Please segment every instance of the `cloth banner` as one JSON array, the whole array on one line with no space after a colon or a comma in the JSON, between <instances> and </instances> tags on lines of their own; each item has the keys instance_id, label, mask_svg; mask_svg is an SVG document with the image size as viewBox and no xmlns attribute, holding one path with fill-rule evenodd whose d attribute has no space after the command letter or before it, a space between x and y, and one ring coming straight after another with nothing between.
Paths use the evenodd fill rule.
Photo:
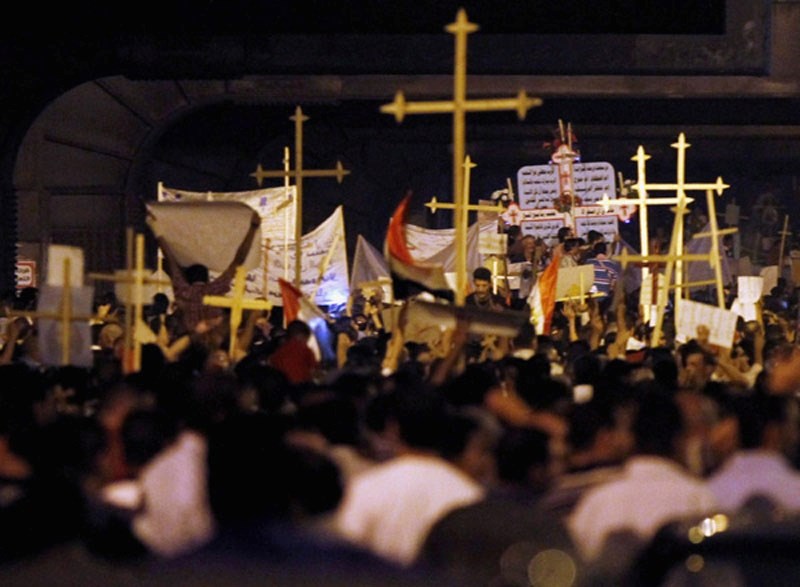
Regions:
<instances>
[{"instance_id":1,"label":"cloth banner","mask_svg":"<svg viewBox=\"0 0 800 587\"><path fill-rule=\"evenodd\" d=\"M441 265L445 272L456 272L455 228L437 229L430 229L411 224L406 224L405 231L406 243L409 251L416 262L426 264ZM485 260L479 249L480 233L497 233L497 225L496 220L482 224L474 223L468 227L467 238L467 270L470 274L475 268L482 266Z\"/></svg>"},{"instance_id":2,"label":"cloth banner","mask_svg":"<svg viewBox=\"0 0 800 587\"><path fill-rule=\"evenodd\" d=\"M287 234L289 241L293 240L295 232L295 206L293 205L296 192L296 186L269 188L249 191L229 192L199 192L173 189L159 185L158 200L166 202L189 201L239 202L244 203L259 212L262 220L261 229L263 239L284 241Z\"/></svg>"},{"instance_id":3,"label":"cloth banner","mask_svg":"<svg viewBox=\"0 0 800 587\"><path fill-rule=\"evenodd\" d=\"M242 203L257 211L261 217L261 242L253 245L259 249L257 262L248 265L246 292L249 297L265 297L277 307L283 304L278 278L286 278L293 283L295 267L294 233L295 229L295 186L272 188L238 192L197 192L173 189L159 185L159 201L166 205L171 202L189 202ZM343 212L341 205L315 229L301 238L301 291L319 306L345 304L349 294L348 272ZM220 218L210 218L213 230L201 240L192 234L185 235L195 241L191 248L193 256L208 248L206 238L230 240L226 231L219 230ZM181 222L190 233L196 233L196 224L191 219ZM218 257L217 265L228 262L234 255L221 255L217 252L212 257ZM208 267L213 278L226 266L216 267L204 262ZM227 244L235 250L241 240ZM265 287L264 272L266 265L268 282Z\"/></svg>"},{"instance_id":4,"label":"cloth banner","mask_svg":"<svg viewBox=\"0 0 800 587\"><path fill-rule=\"evenodd\" d=\"M369 282L375 282L385 278L390 278L390 273L388 264L383 254L375 247L366 240L362 235L358 235L356 245L353 261L350 279L350 283L353 288L359 287L359 284Z\"/></svg>"},{"instance_id":5,"label":"cloth banner","mask_svg":"<svg viewBox=\"0 0 800 587\"><path fill-rule=\"evenodd\" d=\"M304 296L319 306L346 304L349 294L348 265L347 261L343 209L340 204L330 216L312 231L303 236L301 244L301 279L300 288ZM282 305L281 291L278 280L284 277L283 241L271 241L267 249L268 263L268 299L278 305ZM263 270L259 268L248 275L247 288L260 293L260 286L263 281ZM289 248L289 273L287 281L293 282L295 262L295 247L292 239Z\"/></svg>"},{"instance_id":6,"label":"cloth banner","mask_svg":"<svg viewBox=\"0 0 800 587\"><path fill-rule=\"evenodd\" d=\"M154 234L166 240L180 266L184 268L193 264L203 264L208 268L210 274L218 274L225 270L235 256L237 250L248 230L252 213L250 207L245 204L237 202L176 201L151 203L147 204L148 213L151 217L150 227ZM259 266L261 257L260 240L256 237L244 263L246 269L251 270Z\"/></svg>"},{"instance_id":7,"label":"cloth banner","mask_svg":"<svg viewBox=\"0 0 800 587\"><path fill-rule=\"evenodd\" d=\"M715 268L707 261L684 261L686 280L689 283L711 280L715 279ZM723 248L721 235L718 238L718 249L720 252L720 260L722 272L722 280L724 286L732 283L734 274L732 266L735 260L728 257L722 254ZM688 254L710 254L712 241L710 236L691 239L686 246L685 251ZM710 224L706 224L700 232L707 233L711 232ZM688 290L696 289L689 285ZM702 288L713 287L711 286L699 286Z\"/></svg>"}]
</instances>

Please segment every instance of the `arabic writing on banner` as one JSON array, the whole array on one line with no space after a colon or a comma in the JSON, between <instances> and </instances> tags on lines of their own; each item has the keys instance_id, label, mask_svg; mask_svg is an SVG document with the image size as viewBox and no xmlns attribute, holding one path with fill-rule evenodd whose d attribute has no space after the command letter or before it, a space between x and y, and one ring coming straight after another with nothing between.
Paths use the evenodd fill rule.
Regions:
<instances>
[{"instance_id":1,"label":"arabic writing on banner","mask_svg":"<svg viewBox=\"0 0 800 587\"><path fill-rule=\"evenodd\" d=\"M288 236L290 241L294 237L296 213L294 204L296 186L270 188L237 192L200 192L181 190L160 186L158 197L159 201L232 201L245 203L258 212L261 218L261 232L264 239L283 241Z\"/></svg>"},{"instance_id":2,"label":"arabic writing on banner","mask_svg":"<svg viewBox=\"0 0 800 587\"><path fill-rule=\"evenodd\" d=\"M551 247L556 245L558 241L557 236L558 230L567 224L566 214L558 212L555 210L543 210L536 213L536 216L532 218L526 218L521 221L520 226L522 235L532 235L538 238L542 238L547 246Z\"/></svg>"},{"instance_id":3,"label":"arabic writing on banner","mask_svg":"<svg viewBox=\"0 0 800 587\"><path fill-rule=\"evenodd\" d=\"M552 164L525 166L518 170L518 196L520 209L525 210L548 208L554 208L554 202L560 195L558 167ZM593 162L591 163L574 163L573 168L573 183L576 195L583 204L596 204L600 202L605 194L612 199L616 197L616 187L614 170L610 163L604 162Z\"/></svg>"},{"instance_id":4,"label":"arabic writing on banner","mask_svg":"<svg viewBox=\"0 0 800 587\"><path fill-rule=\"evenodd\" d=\"M264 266L267 266L267 299L277 306L283 306L278 279L285 278L289 281L294 282L295 255L294 234L295 227L294 186L263 189L239 192L193 192L160 186L159 200L164 202L213 201L232 201L244 203L257 211L262 219L261 230L266 247L264 252L266 256L257 267L248 272L246 282L246 294L250 297L264 297ZM303 294L320 306L344 304L349 294L349 287L343 209L340 205L325 221L312 231L301 238L301 281L300 288ZM210 271L211 278L220 274ZM320 277L320 269L324 264L324 272Z\"/></svg>"},{"instance_id":5,"label":"arabic writing on banner","mask_svg":"<svg viewBox=\"0 0 800 587\"><path fill-rule=\"evenodd\" d=\"M618 218L616 214L605 212L602 206L586 206L575 209L574 224L575 234L579 237L585 237L591 229L603 234L606 242L612 242L619 231Z\"/></svg>"},{"instance_id":6,"label":"arabic writing on banner","mask_svg":"<svg viewBox=\"0 0 800 587\"><path fill-rule=\"evenodd\" d=\"M302 261L300 290L306 297L320 306L345 304L349 295L349 274L347 261L343 209L340 204L330 216L312 231L303 236L301 243L301 257ZM278 279L284 277L283 248L283 241L271 241L267 251L268 283L268 299L274 303L282 304L280 289ZM260 268L248 275L248 287L260 288L263 278ZM288 281L293 281L295 262L295 248L293 240L289 247L289 260L290 274Z\"/></svg>"},{"instance_id":7,"label":"arabic writing on banner","mask_svg":"<svg viewBox=\"0 0 800 587\"><path fill-rule=\"evenodd\" d=\"M728 349L732 347L738 318L738 314L732 311L689 300L678 299L678 321L676 325L676 341L683 342L697 337L697 327L701 325L708 327L709 333L709 343Z\"/></svg>"}]
</instances>

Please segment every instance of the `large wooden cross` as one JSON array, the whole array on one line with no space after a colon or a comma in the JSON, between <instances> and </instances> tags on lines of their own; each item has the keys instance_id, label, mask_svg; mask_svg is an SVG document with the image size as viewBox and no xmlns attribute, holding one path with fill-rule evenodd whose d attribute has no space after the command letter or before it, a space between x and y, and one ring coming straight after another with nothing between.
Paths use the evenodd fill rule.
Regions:
<instances>
[{"instance_id":1,"label":"large wooden cross","mask_svg":"<svg viewBox=\"0 0 800 587\"><path fill-rule=\"evenodd\" d=\"M21 311L9 310L8 315L14 317L25 317L31 319L45 318L59 321L61 326L61 365L65 366L71 364L71 322L89 322L98 317L91 315L77 315L73 313L72 302L72 286L70 277L71 263L69 256L63 259L63 273L62 292L58 309L52 312L32 311Z\"/></svg>"},{"instance_id":2,"label":"large wooden cross","mask_svg":"<svg viewBox=\"0 0 800 587\"><path fill-rule=\"evenodd\" d=\"M302 230L303 182L303 178L326 177L335 177L338 183L342 182L345 175L351 172L345 169L340 161L337 161L335 169L303 169L303 122L310 119L303 114L301 107L297 106L294 115L289 118L295 122L295 170L290 170L286 164L284 170L264 170L259 163L256 170L251 176L255 178L260 188L264 178L294 178L296 187L295 212L295 272L294 285L299 289L301 284Z\"/></svg>"},{"instance_id":3,"label":"large wooden cross","mask_svg":"<svg viewBox=\"0 0 800 587\"><path fill-rule=\"evenodd\" d=\"M656 315L656 323L652 333L651 344L654 347L659 345L663 328L663 320L670 289L677 289L679 285L685 287L715 284L717 289L717 295L718 307L725 308L721 263L718 241L720 235L736 232L736 228L718 230L715 217L710 226L711 231L707 233L698 233L694 238L712 238L709 253L678 253L678 244L677 237L682 228L682 221L678 216L682 217L686 213L685 204L678 204L670 242L670 248L667 255L641 255L637 256L629 255L624 250L621 259L623 267L630 261L665 262L665 272L664 287L658 291ZM715 270L715 280L687 283L671 283L674 269L677 262L688 262L691 261L707 261ZM707 190L707 199L711 211L715 211L713 190ZM678 318L678 296L676 295L674 318L677 324Z\"/></svg>"},{"instance_id":4,"label":"large wooden cross","mask_svg":"<svg viewBox=\"0 0 800 587\"><path fill-rule=\"evenodd\" d=\"M483 99L468 100L466 93L467 81L467 35L478 30L478 26L468 20L466 12L463 8L458 10L455 21L444 29L455 36L454 91L452 101L417 101L407 102L402 91L398 91L392 103L381 106L380 112L393 115L399 124L407 114L432 114L453 113L453 160L452 164L453 184L453 201L459 210L466 214L463 175L460 171L466 156L465 141L466 113L509 110L516 111L520 120L524 119L529 109L542 105L541 98L529 97L523 89L515 98ZM466 229L456 220L456 232L458 237L460 226L463 231L461 244L466 245ZM466 283L458 283L456 296L463 295L462 288ZM466 255L466 250L462 253L459 248L458 255ZM460 270L465 273L465 261ZM459 271L457 259L457 276Z\"/></svg>"},{"instance_id":5,"label":"large wooden cross","mask_svg":"<svg viewBox=\"0 0 800 587\"><path fill-rule=\"evenodd\" d=\"M467 155L463 164L464 169L463 178L464 193L462 197L457 199L455 203L441 203L434 197L425 206L431 209L434 213L439 209L454 209L455 224L456 272L456 290L455 301L457 306L464 306L468 287L467 264L467 244L469 211L483 211L501 213L505 210L503 204L491 205L480 204L476 205L469 205L470 177L471 169L476 166Z\"/></svg>"},{"instance_id":6,"label":"large wooden cross","mask_svg":"<svg viewBox=\"0 0 800 587\"><path fill-rule=\"evenodd\" d=\"M649 256L649 232L647 206L657 204L675 204L675 223L673 227L678 239L675 254L680 258L676 262L676 296L682 297L683 281L683 261L680 257L683 253L683 218L689 204L694 199L686 195L688 191L713 190L720 194L729 187L719 176L715 183L687 183L685 179L685 151L691 145L686 142L684 133L680 133L677 142L671 145L677 152L676 183L648 183L646 179L646 162L651 157L645 153L643 146L639 146L636 155L631 159L637 162L637 182L634 184L638 197L613 200L604 197L602 201L604 207L628 205L632 203L638 206L640 211L640 250L642 258ZM674 191L676 196L665 198L648 198L648 191ZM645 263L642 267L642 281L647 280L649 273L649 268ZM649 307L645 306L645 318L649 320Z\"/></svg>"},{"instance_id":7,"label":"large wooden cross","mask_svg":"<svg viewBox=\"0 0 800 587\"><path fill-rule=\"evenodd\" d=\"M226 308L230 309L229 322L229 356L231 360L235 361L236 344L238 336L238 330L241 323L243 311L247 309L252 310L270 310L274 305L267 299L245 299L245 290L247 270L244 266L238 266L236 272L232 289L231 296L215 296L207 295L203 297L203 304L211 306Z\"/></svg>"},{"instance_id":8,"label":"large wooden cross","mask_svg":"<svg viewBox=\"0 0 800 587\"><path fill-rule=\"evenodd\" d=\"M145 239L143 234L135 234L135 249L133 244L134 238L133 231L129 228L126 235L127 242L126 269L122 272L113 274L89 273L88 277L95 280L122 283L127 286L127 293L125 301L125 317L123 347L123 372L127 373L136 372L141 369L141 342L138 330L143 319L144 297L144 284L160 285L170 285L171 281L155 279L147 276L144 264L144 247Z\"/></svg>"}]
</instances>

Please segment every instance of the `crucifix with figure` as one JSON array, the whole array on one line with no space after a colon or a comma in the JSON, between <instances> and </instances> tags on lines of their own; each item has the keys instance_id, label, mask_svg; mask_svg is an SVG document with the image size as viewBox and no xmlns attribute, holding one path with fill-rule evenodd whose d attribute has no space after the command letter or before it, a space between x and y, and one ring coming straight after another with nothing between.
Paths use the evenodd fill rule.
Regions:
<instances>
[{"instance_id":1,"label":"crucifix with figure","mask_svg":"<svg viewBox=\"0 0 800 587\"><path fill-rule=\"evenodd\" d=\"M459 171L466 157L465 137L466 113L509 110L516 111L521 120L525 118L528 110L542 104L541 99L528 96L524 89L514 98L480 99L468 99L466 93L466 75L467 35L478 30L478 26L468 20L465 9L460 9L457 13L455 21L444 29L455 36L455 66L453 99L448 101L415 101L407 102L402 91L398 91L392 103L381 106L380 112L394 115L397 122L401 123L407 114L429 114L452 113L453 117L453 201L456 207L455 220L457 250L456 267L457 280L456 287L456 302L463 304L467 287L466 250L468 209L464 198L463 174Z\"/></svg>"},{"instance_id":2,"label":"crucifix with figure","mask_svg":"<svg viewBox=\"0 0 800 587\"><path fill-rule=\"evenodd\" d=\"M324 177L335 177L338 183L342 182L345 175L351 172L345 169L340 161L337 161L335 169L303 169L303 122L310 119L303 114L301 107L297 106L294 115L289 118L295 122L295 170L290 170L286 164L283 170L264 170L259 163L256 170L251 176L255 178L260 188L264 178L294 178L296 187L295 212L295 270L294 285L299 289L301 285L302 231L303 183L303 178ZM287 156L283 161L289 161Z\"/></svg>"}]
</instances>

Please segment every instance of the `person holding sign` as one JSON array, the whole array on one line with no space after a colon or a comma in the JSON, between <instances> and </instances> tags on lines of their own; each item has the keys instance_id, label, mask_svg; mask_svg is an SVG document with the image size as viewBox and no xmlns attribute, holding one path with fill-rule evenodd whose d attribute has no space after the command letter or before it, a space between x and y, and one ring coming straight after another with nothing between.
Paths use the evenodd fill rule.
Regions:
<instances>
[{"instance_id":1,"label":"person holding sign","mask_svg":"<svg viewBox=\"0 0 800 587\"><path fill-rule=\"evenodd\" d=\"M261 224L261 219L257 211L253 210L249 228L228 267L216 279L210 280L208 267L201 264L193 264L185 268L181 268L169 245L163 236L157 236L157 242L163 253L166 264L165 269L172 281L176 310L181 316L184 328L190 333L194 332L202 322L209 324L220 323L223 310L217 307L206 306L202 301L205 296L224 296L230 289L237 267L243 265L250 250L255 236ZM148 225L152 223L152 218L148 216Z\"/></svg>"}]
</instances>

